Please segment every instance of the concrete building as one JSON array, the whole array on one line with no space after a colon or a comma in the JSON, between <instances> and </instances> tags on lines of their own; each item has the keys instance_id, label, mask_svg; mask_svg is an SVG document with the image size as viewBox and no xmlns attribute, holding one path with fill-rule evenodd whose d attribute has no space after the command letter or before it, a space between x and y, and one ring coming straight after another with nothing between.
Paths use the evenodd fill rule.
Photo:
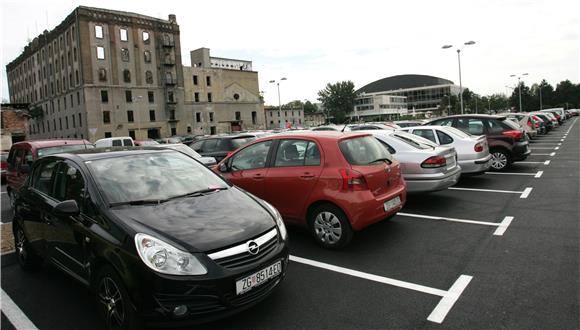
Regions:
<instances>
[{"instance_id":1,"label":"concrete building","mask_svg":"<svg viewBox=\"0 0 580 330\"><path fill-rule=\"evenodd\" d=\"M258 73L252 70L252 61L211 57L209 48L201 48L190 52L192 67L183 67L185 97L184 102L184 114L187 125L186 130L188 134L205 134L228 133L243 130L264 129L263 104L260 97L259 90Z\"/></svg>"},{"instance_id":2,"label":"concrete building","mask_svg":"<svg viewBox=\"0 0 580 330\"><path fill-rule=\"evenodd\" d=\"M304 112L303 108L292 108L282 107L281 111L279 111L279 107L275 106L267 106L264 110L267 129L272 129L284 128L297 127L304 127Z\"/></svg>"},{"instance_id":3,"label":"concrete building","mask_svg":"<svg viewBox=\"0 0 580 330\"><path fill-rule=\"evenodd\" d=\"M402 115L408 114L407 107L406 97L402 96L389 95L389 94L383 92L371 93L366 93L364 92L359 94L359 95L355 100L354 112L350 113L349 117L365 120L396 120Z\"/></svg>"},{"instance_id":4,"label":"concrete building","mask_svg":"<svg viewBox=\"0 0 580 330\"><path fill-rule=\"evenodd\" d=\"M209 49L204 48L191 52L193 67L182 67L180 32L175 15L169 15L168 21L133 13L79 6L52 31L45 31L26 46L22 54L6 66L11 103L29 103L29 109L41 107L43 115L30 120L29 138L86 138L92 140L113 136L131 136L136 139L156 138L194 133L218 133L246 129L263 128L264 124L262 104L259 97L258 78L249 61L209 57ZM199 79L196 85L193 77Z\"/></svg>"},{"instance_id":5,"label":"concrete building","mask_svg":"<svg viewBox=\"0 0 580 330\"><path fill-rule=\"evenodd\" d=\"M362 112L366 115L380 114L382 109L386 111L389 109L399 111L399 107L406 103L406 109L408 114L423 114L438 109L442 98L447 95L458 95L460 91L460 87L454 84L452 81L441 78L431 76L410 74L408 75L401 75L384 78L371 83L357 90L359 97L356 102L355 109L358 112ZM391 97L404 97L404 99L392 99L388 102Z\"/></svg>"},{"instance_id":6,"label":"concrete building","mask_svg":"<svg viewBox=\"0 0 580 330\"><path fill-rule=\"evenodd\" d=\"M318 112L309 113L305 113L304 116L304 126L307 127L315 127L326 124L326 119L325 115L323 111L316 111Z\"/></svg>"}]
</instances>

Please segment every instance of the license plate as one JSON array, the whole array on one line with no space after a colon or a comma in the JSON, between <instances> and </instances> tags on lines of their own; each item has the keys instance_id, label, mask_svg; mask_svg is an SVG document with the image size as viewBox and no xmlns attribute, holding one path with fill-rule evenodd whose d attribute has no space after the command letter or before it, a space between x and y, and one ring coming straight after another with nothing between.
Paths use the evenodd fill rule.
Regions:
<instances>
[{"instance_id":1,"label":"license plate","mask_svg":"<svg viewBox=\"0 0 580 330\"><path fill-rule=\"evenodd\" d=\"M252 289L265 283L270 279L275 277L281 274L281 261L279 261L257 272L246 277L236 281L236 294L240 295L249 291Z\"/></svg>"},{"instance_id":2,"label":"license plate","mask_svg":"<svg viewBox=\"0 0 580 330\"><path fill-rule=\"evenodd\" d=\"M385 212L387 212L398 206L401 202L400 197L398 196L384 203L384 208Z\"/></svg>"}]
</instances>

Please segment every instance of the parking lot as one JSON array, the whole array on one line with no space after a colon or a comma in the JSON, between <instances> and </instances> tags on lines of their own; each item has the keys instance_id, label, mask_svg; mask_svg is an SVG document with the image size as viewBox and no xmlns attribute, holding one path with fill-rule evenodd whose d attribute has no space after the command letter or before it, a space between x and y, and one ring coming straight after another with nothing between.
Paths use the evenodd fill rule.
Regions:
<instances>
[{"instance_id":1,"label":"parking lot","mask_svg":"<svg viewBox=\"0 0 580 330\"><path fill-rule=\"evenodd\" d=\"M233 317L207 325L207 328L337 328L549 328L566 329L577 328L580 320L579 291L580 250L579 237L580 125L572 118L563 126L531 142L532 155L525 161L517 163L507 171L462 178L457 185L447 190L429 194L409 195L407 205L395 218L372 226L356 234L351 244L342 251L322 250L301 228L289 228L291 241L291 261L284 284L262 303ZM1 329L26 328L31 323L39 329L102 329L96 311L96 304L89 291L57 270L48 267L37 273L24 273L15 263L3 262L1 282L3 305L9 297L15 303L2 311ZM5 186L2 186L2 223L7 222L10 215Z\"/></svg>"}]
</instances>

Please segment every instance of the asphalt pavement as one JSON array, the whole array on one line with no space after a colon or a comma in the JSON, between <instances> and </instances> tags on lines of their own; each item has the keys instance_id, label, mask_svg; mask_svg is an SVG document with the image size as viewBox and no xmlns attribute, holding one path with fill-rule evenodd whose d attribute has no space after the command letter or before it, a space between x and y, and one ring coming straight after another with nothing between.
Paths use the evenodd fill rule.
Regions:
<instances>
[{"instance_id":1,"label":"asphalt pavement","mask_svg":"<svg viewBox=\"0 0 580 330\"><path fill-rule=\"evenodd\" d=\"M280 288L260 304L235 316L206 325L201 328L280 329L305 329L444 328L578 329L580 322L579 288L580 252L580 125L576 116L564 126L531 142L532 154L525 162L517 163L503 173L462 178L454 188L435 193L410 195L404 209L392 220L379 223L357 233L348 247L338 252L319 248L307 233L299 228L289 228L292 255L286 278ZM35 273L26 273L15 264L2 266L1 286L26 318L40 329L102 329L92 294L69 277L50 267ZM2 310L1 329L14 328ZM7 213L2 193L2 222Z\"/></svg>"}]
</instances>

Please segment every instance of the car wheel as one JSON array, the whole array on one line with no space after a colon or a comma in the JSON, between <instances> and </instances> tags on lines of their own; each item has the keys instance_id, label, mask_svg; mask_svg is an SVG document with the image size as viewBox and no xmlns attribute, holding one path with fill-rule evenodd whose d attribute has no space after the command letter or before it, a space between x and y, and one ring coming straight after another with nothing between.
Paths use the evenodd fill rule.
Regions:
<instances>
[{"instance_id":1,"label":"car wheel","mask_svg":"<svg viewBox=\"0 0 580 330\"><path fill-rule=\"evenodd\" d=\"M29 242L22 228L14 223L12 224L16 227L14 231L15 248L18 262L22 269L27 271L39 269L42 264L42 260L35 252L31 247Z\"/></svg>"},{"instance_id":2,"label":"car wheel","mask_svg":"<svg viewBox=\"0 0 580 330\"><path fill-rule=\"evenodd\" d=\"M353 235L353 231L345 214L336 206L329 204L325 204L315 208L311 214L310 221L310 228L312 233L318 244L326 248L334 249L343 247L349 243Z\"/></svg>"},{"instance_id":3,"label":"car wheel","mask_svg":"<svg viewBox=\"0 0 580 330\"><path fill-rule=\"evenodd\" d=\"M492 150L491 155L492 155L491 162L491 169L495 171L499 171L503 170L511 163L509 155L504 151L502 150Z\"/></svg>"},{"instance_id":4,"label":"car wheel","mask_svg":"<svg viewBox=\"0 0 580 330\"><path fill-rule=\"evenodd\" d=\"M15 207L16 199L15 195L13 191L9 190L8 192L10 205L12 212L15 213Z\"/></svg>"},{"instance_id":5,"label":"car wheel","mask_svg":"<svg viewBox=\"0 0 580 330\"><path fill-rule=\"evenodd\" d=\"M113 268L107 265L101 269L97 278L96 287L96 297L98 301L99 312L105 324L105 328L110 330L115 329L139 329L138 319L130 301L128 293L124 286L122 281Z\"/></svg>"}]
</instances>

